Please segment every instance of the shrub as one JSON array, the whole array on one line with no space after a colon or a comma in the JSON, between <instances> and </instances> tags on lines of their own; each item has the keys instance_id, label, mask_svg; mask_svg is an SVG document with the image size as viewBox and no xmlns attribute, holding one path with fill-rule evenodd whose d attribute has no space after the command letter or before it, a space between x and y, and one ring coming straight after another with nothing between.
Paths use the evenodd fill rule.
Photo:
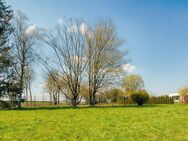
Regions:
<instances>
[{"instance_id":1,"label":"shrub","mask_svg":"<svg viewBox=\"0 0 188 141\"><path fill-rule=\"evenodd\" d=\"M147 103L147 102L149 99L149 94L145 91L141 91L133 93L130 95L130 97L132 100L132 101L136 103L140 106L146 103Z\"/></svg>"},{"instance_id":2,"label":"shrub","mask_svg":"<svg viewBox=\"0 0 188 141\"><path fill-rule=\"evenodd\" d=\"M174 104L174 99L172 97L166 96L154 96L150 97L150 98L148 102L150 104Z\"/></svg>"},{"instance_id":3,"label":"shrub","mask_svg":"<svg viewBox=\"0 0 188 141\"><path fill-rule=\"evenodd\" d=\"M11 106L11 104L9 102L0 100L0 107L3 108L10 108Z\"/></svg>"}]
</instances>

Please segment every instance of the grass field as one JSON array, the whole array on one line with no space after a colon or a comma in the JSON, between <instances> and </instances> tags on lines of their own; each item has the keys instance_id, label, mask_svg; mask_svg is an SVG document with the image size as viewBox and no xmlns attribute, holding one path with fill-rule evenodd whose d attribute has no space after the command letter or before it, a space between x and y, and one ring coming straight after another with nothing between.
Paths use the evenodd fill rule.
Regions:
<instances>
[{"instance_id":1,"label":"grass field","mask_svg":"<svg viewBox=\"0 0 188 141\"><path fill-rule=\"evenodd\" d=\"M133 106L121 107L86 108L43 108L37 109L9 110L0 110L0 141L13 140L22 140L26 141L33 140L35 141L40 140L52 140L56 141L61 140L71 140L69 141L84 140L84 141L91 140L95 141L110 140L124 141L126 140L135 141L140 140L147 141L151 140L152 141L179 141L188 140L188 105L160 105L156 106L147 106L141 107Z\"/></svg>"}]
</instances>

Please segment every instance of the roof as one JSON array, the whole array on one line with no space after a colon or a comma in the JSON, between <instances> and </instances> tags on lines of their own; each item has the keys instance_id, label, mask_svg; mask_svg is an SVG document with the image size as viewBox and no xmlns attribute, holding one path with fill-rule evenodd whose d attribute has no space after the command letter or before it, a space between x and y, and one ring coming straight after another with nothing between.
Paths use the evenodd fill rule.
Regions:
<instances>
[{"instance_id":1,"label":"roof","mask_svg":"<svg viewBox=\"0 0 188 141\"><path fill-rule=\"evenodd\" d=\"M171 94L167 94L171 97L176 96L180 96L180 94L178 93L169 93Z\"/></svg>"}]
</instances>

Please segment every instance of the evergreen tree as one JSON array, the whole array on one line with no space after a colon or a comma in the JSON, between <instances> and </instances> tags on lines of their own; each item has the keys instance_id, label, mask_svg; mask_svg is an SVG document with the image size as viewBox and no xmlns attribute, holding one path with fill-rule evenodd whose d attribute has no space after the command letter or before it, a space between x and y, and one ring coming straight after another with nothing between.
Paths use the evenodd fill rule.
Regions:
<instances>
[{"instance_id":1,"label":"evergreen tree","mask_svg":"<svg viewBox=\"0 0 188 141\"><path fill-rule=\"evenodd\" d=\"M13 97L13 93L14 93L19 90L18 89L16 82L15 74L14 72L12 59L10 54L11 48L9 41L10 36L13 31L13 27L11 23L11 19L13 18L13 12L10 7L11 6L6 6L6 2L5 4L4 0L0 0L0 97L6 97L4 96L11 98Z\"/></svg>"}]
</instances>

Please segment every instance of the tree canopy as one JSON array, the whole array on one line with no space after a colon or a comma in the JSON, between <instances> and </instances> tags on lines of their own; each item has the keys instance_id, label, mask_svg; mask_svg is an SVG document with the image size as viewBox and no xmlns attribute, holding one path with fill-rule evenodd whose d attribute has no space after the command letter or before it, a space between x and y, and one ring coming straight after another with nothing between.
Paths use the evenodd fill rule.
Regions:
<instances>
[{"instance_id":1,"label":"tree canopy","mask_svg":"<svg viewBox=\"0 0 188 141\"><path fill-rule=\"evenodd\" d=\"M127 76L123 79L122 86L125 90L126 94L129 95L132 93L139 92L137 91L144 90L144 82L141 76L139 75L132 74Z\"/></svg>"}]
</instances>

